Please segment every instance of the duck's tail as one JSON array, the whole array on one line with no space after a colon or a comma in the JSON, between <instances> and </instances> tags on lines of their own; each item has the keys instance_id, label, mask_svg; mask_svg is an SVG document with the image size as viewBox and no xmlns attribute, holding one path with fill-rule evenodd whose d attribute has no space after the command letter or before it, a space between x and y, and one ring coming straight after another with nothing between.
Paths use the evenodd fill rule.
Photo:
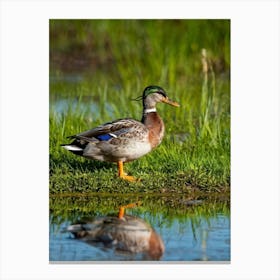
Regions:
<instances>
[{"instance_id":1,"label":"duck's tail","mask_svg":"<svg viewBox=\"0 0 280 280\"><path fill-rule=\"evenodd\" d=\"M83 151L83 148L79 147L75 145L69 144L61 144L60 146L67 150L74 152L77 151Z\"/></svg>"},{"instance_id":2,"label":"duck's tail","mask_svg":"<svg viewBox=\"0 0 280 280\"><path fill-rule=\"evenodd\" d=\"M83 150L84 150L83 148L73 144L64 144L60 145L60 146L69 151L77 155L83 155Z\"/></svg>"}]
</instances>

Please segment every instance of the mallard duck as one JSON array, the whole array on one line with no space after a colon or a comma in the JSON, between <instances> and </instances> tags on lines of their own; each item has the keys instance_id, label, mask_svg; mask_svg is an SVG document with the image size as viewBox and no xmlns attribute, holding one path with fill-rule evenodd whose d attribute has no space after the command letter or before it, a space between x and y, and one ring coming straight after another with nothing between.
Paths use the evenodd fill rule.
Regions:
<instances>
[{"instance_id":1,"label":"mallard duck","mask_svg":"<svg viewBox=\"0 0 280 280\"><path fill-rule=\"evenodd\" d=\"M154 229L142 219L138 217L124 214L124 208L130 208L135 206L137 204L129 204L129 205L121 207L118 217L114 216L97 217L86 221L76 223L69 226L62 232L68 232L73 233L74 237L91 245L101 248L110 248L116 250L116 252L125 252L133 254L143 253L144 259L159 260L163 254L165 249L164 244L160 236L156 233Z\"/></svg>"},{"instance_id":2,"label":"mallard duck","mask_svg":"<svg viewBox=\"0 0 280 280\"><path fill-rule=\"evenodd\" d=\"M156 110L156 104L160 102L166 103L178 107L178 103L170 100L167 95L164 89L158 86L147 86L144 90L142 95L135 99L137 101L142 100L143 104L143 112L141 122L130 118L119 119L112 122L109 122L87 131L68 137L75 140L70 144L61 145L66 149L77 155L96 160L110 162L116 162L118 166L118 176L123 179L133 182L138 180L132 176L127 175L124 171L123 164L139 158L150 152L160 144L164 135L164 124Z\"/></svg>"}]
</instances>

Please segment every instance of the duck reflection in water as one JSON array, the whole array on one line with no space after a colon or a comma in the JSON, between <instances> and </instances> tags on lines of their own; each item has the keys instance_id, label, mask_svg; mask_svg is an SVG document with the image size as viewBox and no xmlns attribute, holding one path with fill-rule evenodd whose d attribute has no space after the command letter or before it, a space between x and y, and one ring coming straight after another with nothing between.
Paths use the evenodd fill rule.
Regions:
<instances>
[{"instance_id":1,"label":"duck reflection in water","mask_svg":"<svg viewBox=\"0 0 280 280\"><path fill-rule=\"evenodd\" d=\"M70 225L66 230L67 232L71 232L74 236L76 238L86 242L90 245L105 249L109 248L113 249L117 253L126 253L134 255L135 254L141 253L144 260L159 260L162 256L164 252L164 244L160 236L155 232L153 228L142 219L138 217L127 215L124 212L125 208L131 208L137 204L129 204L120 208L118 217L114 216L97 217L90 221Z\"/></svg>"}]
</instances>

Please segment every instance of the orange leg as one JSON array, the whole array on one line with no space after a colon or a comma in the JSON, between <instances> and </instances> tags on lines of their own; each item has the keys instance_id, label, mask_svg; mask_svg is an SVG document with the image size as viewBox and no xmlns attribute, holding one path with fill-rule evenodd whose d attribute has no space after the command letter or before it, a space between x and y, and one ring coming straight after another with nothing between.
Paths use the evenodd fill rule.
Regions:
<instances>
[{"instance_id":1,"label":"orange leg","mask_svg":"<svg viewBox=\"0 0 280 280\"><path fill-rule=\"evenodd\" d=\"M140 205L141 204L140 200L139 202L133 203L127 204L129 205L121 206L119 209L118 218L123 218L123 217L125 213L125 209L128 208L132 208Z\"/></svg>"},{"instance_id":2,"label":"orange leg","mask_svg":"<svg viewBox=\"0 0 280 280\"><path fill-rule=\"evenodd\" d=\"M119 161L117 162L118 166L118 176L123 179L131 182L135 182L138 181L137 179L132 176L129 176L124 172L123 167L123 162L121 161Z\"/></svg>"}]
</instances>

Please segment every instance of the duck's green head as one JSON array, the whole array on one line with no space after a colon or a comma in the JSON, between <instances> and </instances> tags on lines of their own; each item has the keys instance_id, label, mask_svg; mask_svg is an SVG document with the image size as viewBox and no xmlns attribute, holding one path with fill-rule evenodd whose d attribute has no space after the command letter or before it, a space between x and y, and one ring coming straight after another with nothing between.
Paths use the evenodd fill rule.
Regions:
<instances>
[{"instance_id":1,"label":"duck's green head","mask_svg":"<svg viewBox=\"0 0 280 280\"><path fill-rule=\"evenodd\" d=\"M143 94L143 99L144 99L149 95L155 93L161 94L164 97L168 96L167 95L164 89L158 86L152 86L154 85L150 86L149 86L144 89Z\"/></svg>"},{"instance_id":2,"label":"duck's green head","mask_svg":"<svg viewBox=\"0 0 280 280\"><path fill-rule=\"evenodd\" d=\"M179 107L179 104L169 99L164 89L158 86L152 85L147 87L146 87L143 92L143 94L141 98L143 101L144 107L146 107L149 105L147 104L155 105L155 103L160 102L166 103L173 106Z\"/></svg>"}]
</instances>

